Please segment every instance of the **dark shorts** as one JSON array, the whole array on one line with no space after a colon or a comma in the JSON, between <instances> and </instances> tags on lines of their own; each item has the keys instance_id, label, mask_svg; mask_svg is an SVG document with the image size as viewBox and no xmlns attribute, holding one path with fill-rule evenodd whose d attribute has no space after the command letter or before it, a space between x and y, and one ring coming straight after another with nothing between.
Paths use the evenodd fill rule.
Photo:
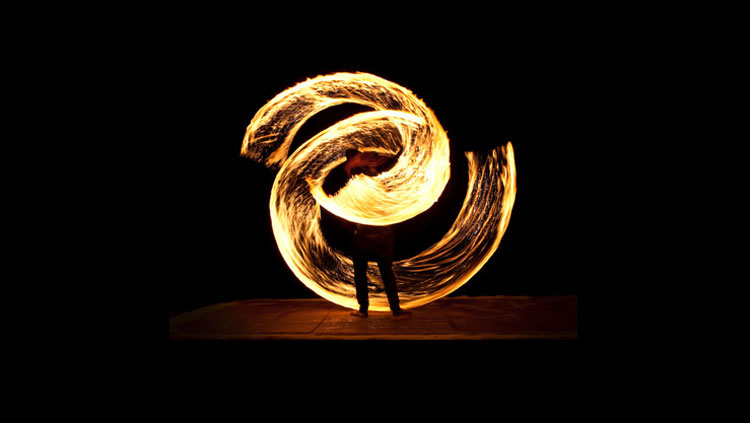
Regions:
<instances>
[{"instance_id":1,"label":"dark shorts","mask_svg":"<svg viewBox=\"0 0 750 423\"><path fill-rule=\"evenodd\" d=\"M392 228L388 226L379 226L357 225L353 238L352 244L355 256L365 258L369 261L387 260L392 262L394 255L394 241Z\"/></svg>"}]
</instances>

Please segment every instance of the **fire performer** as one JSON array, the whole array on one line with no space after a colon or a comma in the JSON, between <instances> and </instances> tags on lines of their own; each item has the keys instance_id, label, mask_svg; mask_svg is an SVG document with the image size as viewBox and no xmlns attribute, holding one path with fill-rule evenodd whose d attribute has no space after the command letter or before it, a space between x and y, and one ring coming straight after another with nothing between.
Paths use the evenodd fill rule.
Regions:
<instances>
[{"instance_id":1,"label":"fire performer","mask_svg":"<svg viewBox=\"0 0 750 423\"><path fill-rule=\"evenodd\" d=\"M360 310L351 312L352 316L367 317L369 305L366 274L369 261L376 261L379 267L391 311L394 317L398 319L409 317L412 313L400 308L395 276L392 267L394 256L394 241L393 230L391 226L373 226L356 223L352 239L353 261L354 266L356 295ZM350 150L346 152L347 160L343 165L343 169L348 178L361 173L370 176L375 176L391 167L395 161L393 157L370 152L362 152L355 150Z\"/></svg>"}]
</instances>

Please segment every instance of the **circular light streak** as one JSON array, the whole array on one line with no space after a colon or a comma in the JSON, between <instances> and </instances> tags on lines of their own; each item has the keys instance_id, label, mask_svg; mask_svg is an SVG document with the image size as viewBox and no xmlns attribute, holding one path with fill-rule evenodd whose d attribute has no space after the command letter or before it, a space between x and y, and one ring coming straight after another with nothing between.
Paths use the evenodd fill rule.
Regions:
<instances>
[{"instance_id":1,"label":"circular light streak","mask_svg":"<svg viewBox=\"0 0 750 423\"><path fill-rule=\"evenodd\" d=\"M241 149L242 155L279 169L271 191L270 211L273 230L280 252L293 273L309 288L322 297L347 308L357 308L352 259L328 244L321 230L321 207L348 221L371 225L390 225L407 220L425 211L438 200L450 177L449 138L432 111L408 89L374 75L363 73L337 73L309 79L280 93L260 109L249 124ZM512 145L508 143L487 153L465 152L469 172L467 192L461 209L453 225L440 240L415 256L393 263L402 308L414 308L445 296L467 282L495 252L508 225L516 193L516 171ZM356 175L336 194L329 196L322 189L323 182L330 171L346 160L345 153L349 148L399 156L393 168L376 176ZM375 111L356 114L335 124L312 137L290 154L289 149L295 134L308 119L322 110L342 103L355 103L370 107ZM389 311L379 269L371 264L367 272L371 311Z\"/></svg>"}]
</instances>

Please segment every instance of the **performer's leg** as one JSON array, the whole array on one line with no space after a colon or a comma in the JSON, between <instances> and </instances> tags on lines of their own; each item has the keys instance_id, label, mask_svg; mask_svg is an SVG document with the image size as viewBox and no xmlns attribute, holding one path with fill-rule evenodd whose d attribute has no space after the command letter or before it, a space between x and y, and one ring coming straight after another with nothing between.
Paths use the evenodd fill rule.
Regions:
<instances>
[{"instance_id":1,"label":"performer's leg","mask_svg":"<svg viewBox=\"0 0 750 423\"><path fill-rule=\"evenodd\" d=\"M359 311L366 314L369 307L369 302L367 286L367 275L366 275L368 264L366 257L359 255L355 255L353 260L354 266L354 275L357 300L360 308Z\"/></svg>"},{"instance_id":2,"label":"performer's leg","mask_svg":"<svg viewBox=\"0 0 750 423\"><path fill-rule=\"evenodd\" d=\"M396 311L400 310L399 301L395 277L392 267L392 261L384 258L377 261L383 281L390 307L391 311Z\"/></svg>"}]
</instances>

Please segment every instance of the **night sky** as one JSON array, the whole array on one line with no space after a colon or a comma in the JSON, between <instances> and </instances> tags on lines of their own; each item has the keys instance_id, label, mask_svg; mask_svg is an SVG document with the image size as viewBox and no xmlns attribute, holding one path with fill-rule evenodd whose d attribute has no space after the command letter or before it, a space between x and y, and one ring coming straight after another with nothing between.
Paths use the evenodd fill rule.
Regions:
<instances>
[{"instance_id":1,"label":"night sky","mask_svg":"<svg viewBox=\"0 0 750 423\"><path fill-rule=\"evenodd\" d=\"M251 298L315 298L315 294L298 281L282 259L271 231L268 203L275 172L238 155L245 130L257 110L278 93L310 77L342 71L372 73L410 89L432 109L450 137L454 179L442 209L414 222L420 233L400 247L405 251L438 239L451 223L466 190L456 172L466 168L462 151L484 151L512 140L516 155L518 192L510 223L498 250L478 273L453 295L556 295L581 294L587 247L580 236L582 216L588 214L580 182L584 168L593 157L580 140L589 121L587 100L582 87L588 77L578 57L559 45L548 44L547 48L517 49L500 44L484 44L483 55L457 45L447 50L409 49L374 43L357 51L335 43L318 43L308 48L261 50L253 46L206 44L196 41L168 51L151 82L158 94L164 130L157 134L160 144L168 146L156 189L155 240L163 270L156 276L167 282L166 308L174 314L219 302ZM314 117L299 133L292 148L324 127L361 110L356 107L341 106Z\"/></svg>"}]
</instances>

